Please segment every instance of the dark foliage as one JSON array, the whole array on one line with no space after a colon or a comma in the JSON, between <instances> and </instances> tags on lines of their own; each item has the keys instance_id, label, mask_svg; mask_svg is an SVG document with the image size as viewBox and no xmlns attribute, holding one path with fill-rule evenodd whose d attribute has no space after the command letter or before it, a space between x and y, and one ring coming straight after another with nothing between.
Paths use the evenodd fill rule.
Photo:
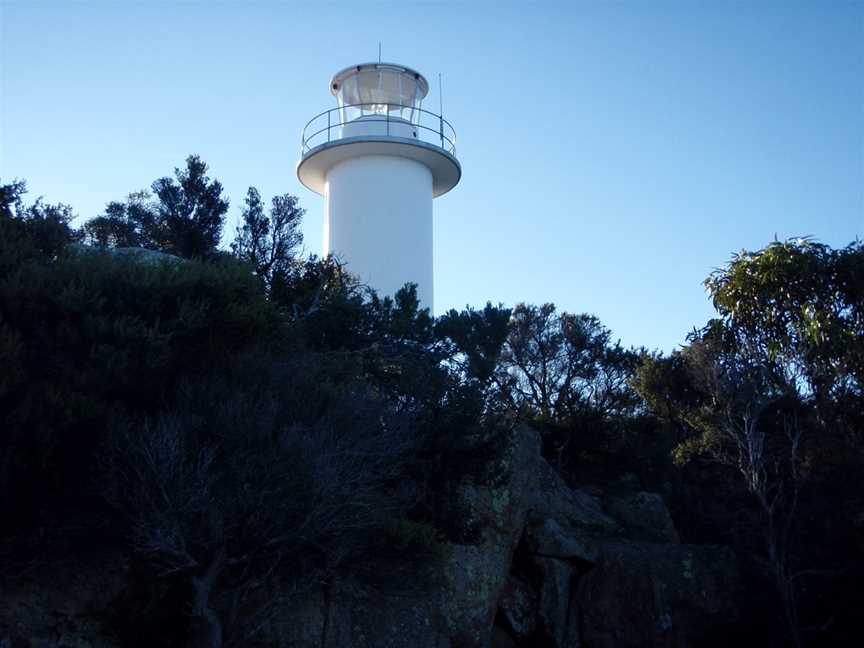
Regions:
<instances>
[{"instance_id":1,"label":"dark foliage","mask_svg":"<svg viewBox=\"0 0 864 648\"><path fill-rule=\"evenodd\" d=\"M0 184L0 272L5 273L13 270L16 264L32 261L49 263L55 260L67 244L78 239L79 235L70 229L69 224L73 217L71 206L61 204L52 205L44 203L40 197L32 205L24 206L22 197L26 192L26 184L22 181L15 181L7 185Z\"/></svg>"},{"instance_id":2,"label":"dark foliage","mask_svg":"<svg viewBox=\"0 0 864 648\"><path fill-rule=\"evenodd\" d=\"M131 217L132 229L113 230L97 247L80 246L68 224L69 209L22 205L23 184L3 185L0 303L0 351L4 365L0 390L2 461L0 476L5 537L74 528L98 542L130 547L137 557L138 592L147 602L116 631L138 645L169 645L181 636L213 646L220 636L242 644L249 629L232 620L232 610L263 615L255 598L274 579L324 578L350 556L354 570L372 555L390 555L389 562L434 559L437 538L471 538L447 484L465 478L490 479L500 428L482 420L483 398L447 365L429 313L420 308L413 285L386 299L364 290L333 259L297 261L283 248L286 272L279 291L269 289L250 271L249 260L211 254L206 262L108 247L135 247L141 216ZM134 197L123 210L108 207L115 222L137 209Z\"/></svg>"},{"instance_id":3,"label":"dark foliage","mask_svg":"<svg viewBox=\"0 0 864 648\"><path fill-rule=\"evenodd\" d=\"M242 214L242 224L237 227L236 236L231 245L232 252L236 257L249 263L264 283L269 294L274 298L284 300L287 296L280 294L287 290L296 264L296 252L303 239L300 229L300 223L305 211L299 207L298 198L289 194L273 197L269 213L265 213L265 208L257 188L249 187Z\"/></svg>"},{"instance_id":4,"label":"dark foliage","mask_svg":"<svg viewBox=\"0 0 864 648\"><path fill-rule=\"evenodd\" d=\"M370 574L402 565L416 574L442 542L478 543L483 531L466 516L458 485L502 481L500 454L514 422L527 421L542 433L544 454L569 482L602 486L606 491L644 489L663 493L684 541L731 544L746 566L750 591L742 601L754 641L771 644L844 645L855 625L857 584L862 566L862 393L864 252L859 242L838 250L806 240L782 242L739 255L707 280L719 316L691 336L686 347L667 356L622 347L595 316L557 312L552 304L453 310L436 320L421 307L412 284L387 298L362 287L335 259L297 258L302 211L293 195L276 196L267 210L257 190L250 189L231 254L216 252L228 203L200 159L191 155L184 169L117 203L75 233L68 206L23 203L24 183L0 184L0 511L4 538L75 531L89 542L134 556L129 599L118 608L117 631L129 645L247 645L267 613L267 591L277 583L323 582L345 568Z\"/></svg>"},{"instance_id":5,"label":"dark foliage","mask_svg":"<svg viewBox=\"0 0 864 648\"><path fill-rule=\"evenodd\" d=\"M116 202L109 202L105 209L105 213L86 222L82 229L85 242L90 245L98 248L131 247L145 247L148 240L142 229L142 223L149 222L150 218L146 202L148 195L145 191L129 195L126 203Z\"/></svg>"},{"instance_id":6,"label":"dark foliage","mask_svg":"<svg viewBox=\"0 0 864 648\"><path fill-rule=\"evenodd\" d=\"M461 372L464 380L475 382L480 389L487 390L499 365L501 354L510 331L510 322L512 310L500 304L497 307L488 302L482 311L477 311L468 306L462 311L451 310L439 318L435 325L436 337L448 344L448 358Z\"/></svg>"},{"instance_id":7,"label":"dark foliage","mask_svg":"<svg viewBox=\"0 0 864 648\"><path fill-rule=\"evenodd\" d=\"M624 349L619 342L611 342L611 333L594 316L557 313L553 304L538 306L519 304L513 310L507 334L493 378L495 387L493 395L497 408L513 412L530 421L543 433L545 456L562 469L574 472L582 455L604 445L602 437L608 433L618 436L637 411L640 402L628 382L640 356L638 351Z\"/></svg>"},{"instance_id":8,"label":"dark foliage","mask_svg":"<svg viewBox=\"0 0 864 648\"><path fill-rule=\"evenodd\" d=\"M206 265L163 261L141 262L135 258L69 249L55 258L46 254L20 259L20 253L33 239L26 230L21 243L12 254L0 256L0 263L8 269L0 282L0 347L4 368L0 396L3 424L0 429L5 450L0 470L0 504L23 512L38 513L37 501L53 493L67 495L80 491L88 470L85 458L99 441L108 418L118 411L151 412L184 372L220 364L227 355L275 337L280 325L274 308L260 294L256 283L243 266L230 260Z\"/></svg>"},{"instance_id":9,"label":"dark foliage","mask_svg":"<svg viewBox=\"0 0 864 648\"><path fill-rule=\"evenodd\" d=\"M645 357L634 384L651 410L671 427L675 441L673 456L686 477L688 490L680 491L681 503L699 534L716 534L722 527L728 540L751 567L754 582L763 581L775 591L776 612L763 601L755 608L784 620L785 640L793 644L844 645L854 617L845 605L825 605L826 599L845 600L850 575L864 572L861 556L860 523L864 491L858 478L862 471L861 409L864 404L859 363L864 327L861 317L860 286L864 284L864 249L857 243L838 251L804 240L773 243L761 251L742 253L706 281L721 316L690 336L689 345L668 357ZM722 493L727 505L708 507L698 501L709 491ZM766 633L781 634L769 624Z\"/></svg>"},{"instance_id":10,"label":"dark foliage","mask_svg":"<svg viewBox=\"0 0 864 648\"><path fill-rule=\"evenodd\" d=\"M152 183L151 192L141 191L131 194L125 203L112 202L107 205L105 214L86 223L83 230L89 244L103 247L142 247L165 252L186 258L205 258L215 254L218 245L229 203L222 195L222 187L218 180L211 180L207 175L207 166L197 155L187 157L185 169L175 168L175 178L163 177Z\"/></svg>"},{"instance_id":11,"label":"dark foliage","mask_svg":"<svg viewBox=\"0 0 864 648\"><path fill-rule=\"evenodd\" d=\"M406 470L419 444L412 412L376 395L364 382L332 383L328 360L301 353L281 362L268 355L244 356L224 372L181 383L171 410L137 424L120 424L105 457L109 499L127 520L132 548L161 575L187 580L192 593L192 631L201 645L221 644L224 624L241 607L252 613L247 603L276 571L299 586L313 578L324 579L345 560L363 561L372 543L413 504L412 489L405 488ZM230 602L217 615L212 606L215 594ZM241 628L226 628L239 641Z\"/></svg>"}]
</instances>

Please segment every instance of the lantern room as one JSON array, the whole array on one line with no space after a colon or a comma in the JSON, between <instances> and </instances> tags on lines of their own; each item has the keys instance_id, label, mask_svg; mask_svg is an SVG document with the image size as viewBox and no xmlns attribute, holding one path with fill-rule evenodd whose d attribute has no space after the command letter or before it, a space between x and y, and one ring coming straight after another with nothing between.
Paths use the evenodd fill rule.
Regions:
<instances>
[{"instance_id":1,"label":"lantern room","mask_svg":"<svg viewBox=\"0 0 864 648\"><path fill-rule=\"evenodd\" d=\"M331 92L336 98L341 114L341 122L345 124L359 118L371 115L384 116L415 123L423 101L429 90L428 82L421 74L412 69L400 65L388 63L365 63L345 68L333 76L330 86Z\"/></svg>"}]
</instances>

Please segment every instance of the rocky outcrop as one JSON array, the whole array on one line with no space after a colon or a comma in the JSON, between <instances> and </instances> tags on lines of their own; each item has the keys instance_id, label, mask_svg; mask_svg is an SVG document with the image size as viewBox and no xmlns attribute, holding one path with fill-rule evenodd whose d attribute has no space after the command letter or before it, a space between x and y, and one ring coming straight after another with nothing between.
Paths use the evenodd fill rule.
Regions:
<instances>
[{"instance_id":1,"label":"rocky outcrop","mask_svg":"<svg viewBox=\"0 0 864 648\"><path fill-rule=\"evenodd\" d=\"M248 637L239 644L293 648L399 648L630 647L669 647L720 645L736 618L737 570L730 550L718 547L682 545L661 496L640 491L610 496L600 491L573 489L541 458L538 434L526 427L513 429L493 473L501 477L485 484L466 478L456 489L461 509L479 534L471 543L446 542L431 574L388 575L386 587L348 576L299 591L276 590L261 595L268 607L261 619L250 619ZM62 590L21 592L5 589L13 595L0 603L0 647L23 638L38 620L40 640L19 644L25 646L56 645L45 641L64 641L70 645L101 646L117 645L99 619L107 618L122 586L122 573L97 591L65 599ZM16 613L31 620L22 624ZM58 622L57 610L66 621Z\"/></svg>"},{"instance_id":2,"label":"rocky outcrop","mask_svg":"<svg viewBox=\"0 0 864 648\"><path fill-rule=\"evenodd\" d=\"M539 601L539 595L529 583L516 575L511 574L499 600L499 611L496 625L504 630L503 634L510 636L514 641L523 642L536 635L537 628Z\"/></svg>"},{"instance_id":3,"label":"rocky outcrop","mask_svg":"<svg viewBox=\"0 0 864 648\"><path fill-rule=\"evenodd\" d=\"M325 590L303 593L285 600L280 609L269 615L272 620L261 634L276 637L275 645L302 648L402 648L487 648L489 644L500 600L507 588L514 553L522 535L532 493L536 490L536 467L540 452L538 436L528 428L520 427L512 431L494 473L505 477L490 485L467 480L458 487L460 506L470 526L481 530L479 540L470 544L445 543L435 573L428 581L397 584L387 590L370 588L351 579L329 584Z\"/></svg>"},{"instance_id":4,"label":"rocky outcrop","mask_svg":"<svg viewBox=\"0 0 864 648\"><path fill-rule=\"evenodd\" d=\"M67 246L67 249L77 254L86 255L93 255L104 254L119 258L126 258L145 265L174 264L188 263L185 259L165 252L138 247L109 247L105 248L94 246L74 243Z\"/></svg>"},{"instance_id":5,"label":"rocky outcrop","mask_svg":"<svg viewBox=\"0 0 864 648\"><path fill-rule=\"evenodd\" d=\"M473 545L448 544L443 586L427 595L423 615L417 616L417 607L389 607L389 619L363 627L364 643L358 643L358 634L346 645L429 646L552 646L698 646L722 637L735 620L736 565L729 549L681 545L670 516L659 494L637 492L605 498L588 491L570 488L540 455L538 436L528 428L518 428L513 434L500 470L508 479L495 487L464 483L462 493L470 514L483 530L483 542ZM400 619L413 629L428 627L423 639L399 644L384 629L398 624Z\"/></svg>"},{"instance_id":6,"label":"rocky outcrop","mask_svg":"<svg viewBox=\"0 0 864 648\"><path fill-rule=\"evenodd\" d=\"M442 595L443 610L455 644L466 648L487 646L500 598L507 582L514 551L520 539L533 494L536 490L536 475L534 471L540 451L540 443L536 433L524 426L515 428L510 436L508 448L503 454L497 474L507 475L503 483L492 486L467 483L462 486L462 497L473 523L477 522L482 530L482 541L478 544L466 545L452 544L448 546L444 570L446 582Z\"/></svg>"},{"instance_id":7,"label":"rocky outcrop","mask_svg":"<svg viewBox=\"0 0 864 648\"><path fill-rule=\"evenodd\" d=\"M564 647L575 646L665 646L718 645L734 625L736 614L734 603L738 580L734 557L727 548L682 545L663 499L655 493L637 492L603 498L587 491L570 488L542 458L537 457L537 486L529 495L529 509L510 580L500 601L497 625L515 645Z\"/></svg>"},{"instance_id":8,"label":"rocky outcrop","mask_svg":"<svg viewBox=\"0 0 864 648\"><path fill-rule=\"evenodd\" d=\"M606 547L598 564L580 580L575 598L582 638L586 645L599 648L619 648L649 646L665 646L720 645L722 635L736 619L732 596L737 586L735 559L730 550L716 547L647 543L631 543Z\"/></svg>"},{"instance_id":9,"label":"rocky outcrop","mask_svg":"<svg viewBox=\"0 0 864 648\"><path fill-rule=\"evenodd\" d=\"M599 557L600 546L607 538L621 535L622 527L605 512L599 500L587 493L569 488L561 477L538 454L533 464L537 475L536 488L529 494L527 524L524 532L526 548L533 555L569 560L582 560L593 564Z\"/></svg>"},{"instance_id":10,"label":"rocky outcrop","mask_svg":"<svg viewBox=\"0 0 864 648\"><path fill-rule=\"evenodd\" d=\"M647 541L674 543L679 543L680 540L668 510L661 496L655 493L637 492L626 496L612 498L608 506L610 512L627 529L627 535Z\"/></svg>"}]
</instances>

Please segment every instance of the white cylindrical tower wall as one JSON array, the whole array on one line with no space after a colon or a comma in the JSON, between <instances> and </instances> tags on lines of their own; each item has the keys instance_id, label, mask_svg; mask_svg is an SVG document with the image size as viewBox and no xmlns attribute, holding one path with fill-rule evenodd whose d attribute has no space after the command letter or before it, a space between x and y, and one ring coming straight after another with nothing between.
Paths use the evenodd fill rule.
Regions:
<instances>
[{"instance_id":1,"label":"white cylindrical tower wall","mask_svg":"<svg viewBox=\"0 0 864 648\"><path fill-rule=\"evenodd\" d=\"M343 259L349 271L383 295L392 295L406 283L411 282L418 284L418 295L421 305L433 311L433 273L432 242L433 178L430 168L418 161L398 156L370 155L350 158L340 162L327 171L325 190L326 203L324 253Z\"/></svg>"}]
</instances>

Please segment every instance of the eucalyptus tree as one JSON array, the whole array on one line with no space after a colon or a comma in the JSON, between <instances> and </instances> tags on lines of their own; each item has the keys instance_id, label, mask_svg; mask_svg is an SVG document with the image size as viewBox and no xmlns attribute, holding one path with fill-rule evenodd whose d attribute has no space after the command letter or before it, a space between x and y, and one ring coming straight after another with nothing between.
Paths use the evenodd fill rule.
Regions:
<instances>
[{"instance_id":1,"label":"eucalyptus tree","mask_svg":"<svg viewBox=\"0 0 864 648\"><path fill-rule=\"evenodd\" d=\"M777 379L795 384L805 398L812 399L824 416L830 415L824 409L838 403L858 409L864 391L864 243L857 241L839 250L805 238L773 242L763 249L754 252L742 251L724 267L715 271L705 282L718 313L728 345L744 346L757 355Z\"/></svg>"},{"instance_id":2,"label":"eucalyptus tree","mask_svg":"<svg viewBox=\"0 0 864 648\"><path fill-rule=\"evenodd\" d=\"M633 383L651 411L675 424L677 434L673 457L680 466L700 459L724 466L751 497L763 544L753 560L762 565L776 588L791 643L803 646L800 598L804 592L803 579L817 572L823 578L834 573L825 567L837 556L806 552L804 537L831 515L834 527L855 524L821 505L823 492L830 492L854 510L862 489L853 475L860 473L862 452L861 425L864 420L864 362L864 247L857 241L840 250L805 239L775 241L758 251L743 251L709 276L705 283L719 316L690 335L687 346L667 356L645 356Z\"/></svg>"}]
</instances>

